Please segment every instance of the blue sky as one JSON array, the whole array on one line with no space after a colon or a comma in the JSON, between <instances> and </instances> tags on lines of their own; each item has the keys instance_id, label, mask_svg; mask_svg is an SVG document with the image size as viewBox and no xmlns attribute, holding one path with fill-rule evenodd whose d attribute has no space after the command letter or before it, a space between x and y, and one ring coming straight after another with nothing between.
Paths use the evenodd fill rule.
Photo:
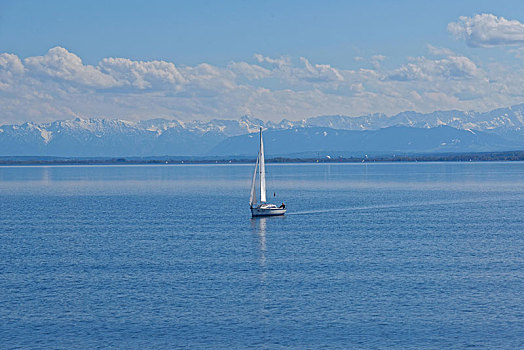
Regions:
<instances>
[{"instance_id":1,"label":"blue sky","mask_svg":"<svg viewBox=\"0 0 524 350\"><path fill-rule=\"evenodd\" d=\"M43 121L79 116L142 119L161 117L189 119L237 118L245 113L264 119L298 119L319 114L337 114L356 115L379 112L391 114L404 110L467 109L482 110L522 102L524 43L524 1L157 1L20 1L0 1L0 55L0 101L4 107L0 117L0 123L30 120Z\"/></svg>"}]
</instances>

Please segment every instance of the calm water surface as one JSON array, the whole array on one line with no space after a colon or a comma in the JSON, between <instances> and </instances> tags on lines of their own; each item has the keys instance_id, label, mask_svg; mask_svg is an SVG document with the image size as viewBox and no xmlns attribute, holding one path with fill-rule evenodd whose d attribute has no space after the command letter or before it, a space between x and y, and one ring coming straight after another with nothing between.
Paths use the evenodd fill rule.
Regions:
<instances>
[{"instance_id":1,"label":"calm water surface","mask_svg":"<svg viewBox=\"0 0 524 350\"><path fill-rule=\"evenodd\" d=\"M268 189L277 204L284 200L289 209L285 217L251 219L248 204L252 165L176 166L0 167L0 348L212 348L352 348L357 349L524 348L524 163L406 163L400 164L268 165Z\"/></svg>"}]
</instances>

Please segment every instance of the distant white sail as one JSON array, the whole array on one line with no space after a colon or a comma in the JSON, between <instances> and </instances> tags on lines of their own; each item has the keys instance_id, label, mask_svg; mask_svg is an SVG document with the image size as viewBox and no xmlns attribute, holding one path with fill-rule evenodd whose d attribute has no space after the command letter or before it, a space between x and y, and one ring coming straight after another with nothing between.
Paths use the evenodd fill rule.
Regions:
<instances>
[{"instance_id":1,"label":"distant white sail","mask_svg":"<svg viewBox=\"0 0 524 350\"><path fill-rule=\"evenodd\" d=\"M251 188L250 201L250 206L254 206L257 202L255 184L256 186L256 179L257 169L259 162L259 157L257 157L256 163L253 175Z\"/></svg>"},{"instance_id":2,"label":"distant white sail","mask_svg":"<svg viewBox=\"0 0 524 350\"><path fill-rule=\"evenodd\" d=\"M260 157L259 163L260 185L260 199L261 203L265 203L266 201L266 188L265 171L264 150L262 135L262 128L260 128L260 144L259 159Z\"/></svg>"}]
</instances>

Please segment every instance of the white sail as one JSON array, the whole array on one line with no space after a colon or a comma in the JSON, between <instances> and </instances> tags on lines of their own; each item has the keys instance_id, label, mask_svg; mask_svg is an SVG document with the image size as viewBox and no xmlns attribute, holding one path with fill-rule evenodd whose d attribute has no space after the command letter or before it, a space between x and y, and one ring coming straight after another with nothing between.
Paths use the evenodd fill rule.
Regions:
<instances>
[{"instance_id":1,"label":"white sail","mask_svg":"<svg viewBox=\"0 0 524 350\"><path fill-rule=\"evenodd\" d=\"M256 191L255 187L256 183L256 177L259 160L258 156L257 158L253 175L252 180L251 190L250 199L250 206L254 206L257 202Z\"/></svg>"},{"instance_id":2,"label":"white sail","mask_svg":"<svg viewBox=\"0 0 524 350\"><path fill-rule=\"evenodd\" d=\"M260 186L260 199L261 203L265 203L266 201L266 190L265 171L264 150L262 136L262 128L260 128L260 144L259 159L260 157L259 164Z\"/></svg>"}]
</instances>

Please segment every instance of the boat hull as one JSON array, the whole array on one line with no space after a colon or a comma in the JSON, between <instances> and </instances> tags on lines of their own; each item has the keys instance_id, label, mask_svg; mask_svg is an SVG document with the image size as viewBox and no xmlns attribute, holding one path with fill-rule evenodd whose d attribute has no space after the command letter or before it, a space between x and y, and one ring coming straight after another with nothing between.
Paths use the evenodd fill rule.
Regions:
<instances>
[{"instance_id":1,"label":"boat hull","mask_svg":"<svg viewBox=\"0 0 524 350\"><path fill-rule=\"evenodd\" d=\"M287 212L285 208L251 208L251 212L253 217L266 216L278 216L283 215Z\"/></svg>"}]
</instances>

